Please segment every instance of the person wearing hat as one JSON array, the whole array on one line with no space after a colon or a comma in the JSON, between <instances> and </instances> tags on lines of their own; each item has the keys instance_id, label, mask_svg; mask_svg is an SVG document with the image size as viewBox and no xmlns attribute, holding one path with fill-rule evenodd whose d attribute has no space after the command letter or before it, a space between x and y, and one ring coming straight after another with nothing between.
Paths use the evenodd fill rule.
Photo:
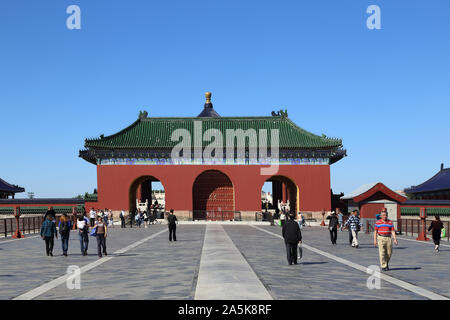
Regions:
<instances>
[{"instance_id":1,"label":"person wearing hat","mask_svg":"<svg viewBox=\"0 0 450 320\"><path fill-rule=\"evenodd\" d=\"M288 216L289 218L284 224L282 228L282 234L285 241L286 248L287 254L287 258L289 265L298 264L297 259L297 249L298 245L302 240L302 236L300 228L298 224L295 220L295 214L291 212Z\"/></svg>"},{"instance_id":2,"label":"person wearing hat","mask_svg":"<svg viewBox=\"0 0 450 320\"><path fill-rule=\"evenodd\" d=\"M340 226L337 214L333 211L327 216L327 220L331 220L329 222L328 229L329 227L331 241L333 245L336 245L337 239L337 228Z\"/></svg>"}]
</instances>

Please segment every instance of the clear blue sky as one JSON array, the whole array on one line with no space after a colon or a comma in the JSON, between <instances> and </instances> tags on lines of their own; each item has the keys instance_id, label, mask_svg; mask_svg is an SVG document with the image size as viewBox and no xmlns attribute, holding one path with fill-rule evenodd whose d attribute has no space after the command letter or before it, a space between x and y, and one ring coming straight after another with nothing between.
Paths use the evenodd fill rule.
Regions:
<instances>
[{"instance_id":1,"label":"clear blue sky","mask_svg":"<svg viewBox=\"0 0 450 320\"><path fill-rule=\"evenodd\" d=\"M331 166L333 192L349 192L362 184L380 181L396 190L423 182L438 170L441 162L450 167L449 129L450 109L450 2L446 0L419 1L309 0L268 1L244 0L172 1L104 0L1 0L0 5L0 108L1 132L0 177L34 192L37 197L71 197L96 188L96 167L78 157L78 151L83 148L85 138L112 134L136 121L139 110L147 110L150 116L195 116L203 109L204 91L212 91L214 108L223 116L243 116L270 115L271 110L288 109L289 117L300 126L314 133L342 138L348 157ZM73 4L81 6L82 30L68 30L66 8ZM381 30L368 30L366 9L371 3L381 7Z\"/></svg>"}]
</instances>

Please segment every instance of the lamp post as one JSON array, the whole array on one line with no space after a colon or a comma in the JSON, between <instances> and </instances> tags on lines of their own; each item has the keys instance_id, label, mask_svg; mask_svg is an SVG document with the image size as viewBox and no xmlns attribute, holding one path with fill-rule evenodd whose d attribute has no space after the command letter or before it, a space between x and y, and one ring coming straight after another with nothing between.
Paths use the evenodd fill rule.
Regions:
<instances>
[{"instance_id":1,"label":"lamp post","mask_svg":"<svg viewBox=\"0 0 450 320\"><path fill-rule=\"evenodd\" d=\"M421 229L416 240L423 241L428 241L429 239L426 235L426 221L427 215L426 208L420 208Z\"/></svg>"},{"instance_id":2,"label":"lamp post","mask_svg":"<svg viewBox=\"0 0 450 320\"><path fill-rule=\"evenodd\" d=\"M321 215L322 213L322 221L320 225L321 226L325 226L324 215L325 217L325 209L323 209Z\"/></svg>"},{"instance_id":3,"label":"lamp post","mask_svg":"<svg viewBox=\"0 0 450 320\"><path fill-rule=\"evenodd\" d=\"M12 238L24 238L24 236L21 232L19 226L19 219L21 214L20 211L20 207L18 206L16 206L15 209L14 217L16 218L16 230Z\"/></svg>"}]
</instances>

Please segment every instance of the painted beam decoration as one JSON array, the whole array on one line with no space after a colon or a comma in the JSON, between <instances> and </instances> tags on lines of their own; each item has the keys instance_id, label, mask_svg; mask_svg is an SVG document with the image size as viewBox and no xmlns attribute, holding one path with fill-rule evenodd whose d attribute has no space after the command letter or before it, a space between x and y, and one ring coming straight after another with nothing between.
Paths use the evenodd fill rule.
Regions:
<instances>
[{"instance_id":1,"label":"painted beam decoration","mask_svg":"<svg viewBox=\"0 0 450 320\"><path fill-rule=\"evenodd\" d=\"M111 158L107 159L97 159L97 165L270 165L274 164L283 165L329 165L329 158L300 158L260 159L255 160L247 159L243 160L237 159L223 159L223 161L219 161L216 159L204 159L196 160L198 159L186 160L181 158L174 160L170 158Z\"/></svg>"}]
</instances>

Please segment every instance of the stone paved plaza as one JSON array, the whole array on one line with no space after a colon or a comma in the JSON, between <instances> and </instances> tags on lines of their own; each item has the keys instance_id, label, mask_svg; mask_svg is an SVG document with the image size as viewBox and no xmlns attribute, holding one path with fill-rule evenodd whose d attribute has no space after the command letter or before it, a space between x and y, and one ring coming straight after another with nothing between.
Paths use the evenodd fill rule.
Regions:
<instances>
[{"instance_id":1,"label":"stone paved plaza","mask_svg":"<svg viewBox=\"0 0 450 320\"><path fill-rule=\"evenodd\" d=\"M153 225L148 228L111 228L107 241L108 257L97 258L95 238L90 237L89 256L80 255L79 242L76 232L72 231L68 257L62 256L60 239L55 240L54 257L46 257L44 242L37 236L29 236L25 239L14 240L9 238L0 240L0 299L132 299L314 299L444 299L450 297L450 246L445 241L439 253L434 252L432 243L418 242L400 235L390 264L391 270L382 274L381 289L369 290L366 284L369 275L365 271L369 265L378 265L378 249L372 245L372 235L360 234L360 249L352 249L348 243L348 232L339 232L337 246L331 246L327 229L318 227L306 227L303 231L303 257L298 265L288 266L280 227L263 225L178 224L177 229L177 242L168 242L167 225ZM69 290L67 286L67 268L72 265L81 267L81 288Z\"/></svg>"}]
</instances>

